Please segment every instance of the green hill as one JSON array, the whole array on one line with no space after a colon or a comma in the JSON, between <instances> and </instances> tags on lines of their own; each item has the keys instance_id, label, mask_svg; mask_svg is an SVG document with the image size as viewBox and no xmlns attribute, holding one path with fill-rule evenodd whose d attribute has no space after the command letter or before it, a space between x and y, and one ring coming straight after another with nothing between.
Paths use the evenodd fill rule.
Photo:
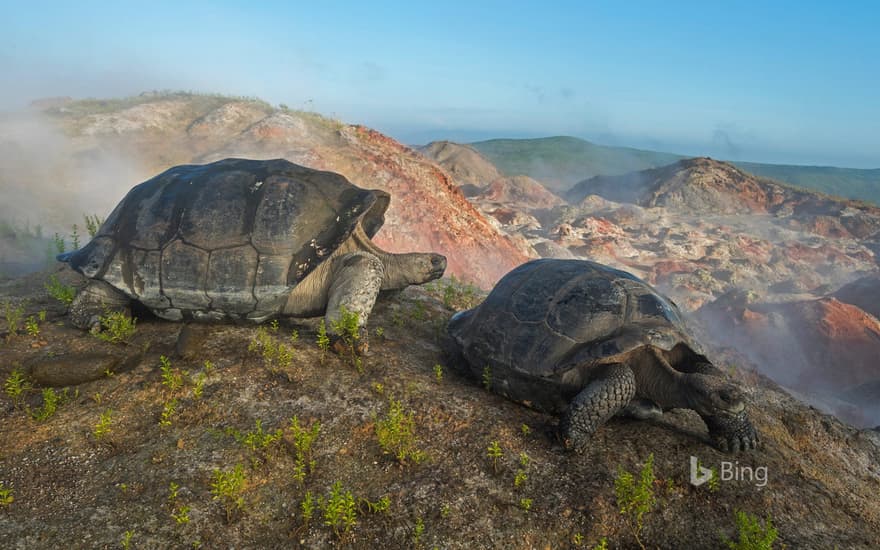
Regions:
<instances>
[{"instance_id":1,"label":"green hill","mask_svg":"<svg viewBox=\"0 0 880 550\"><path fill-rule=\"evenodd\" d=\"M804 188L819 191L827 194L868 201L880 205L880 169L859 169L813 166L778 165L741 162L734 162L736 166L755 175L771 178Z\"/></svg>"},{"instance_id":2,"label":"green hill","mask_svg":"<svg viewBox=\"0 0 880 550\"><path fill-rule=\"evenodd\" d=\"M667 165L685 157L679 155L619 147L600 146L578 138L561 136L556 137L533 139L496 139L468 144L476 149L507 175L527 175L539 180L555 193L561 194L579 181L598 175L615 175Z\"/></svg>"},{"instance_id":3,"label":"green hill","mask_svg":"<svg viewBox=\"0 0 880 550\"><path fill-rule=\"evenodd\" d=\"M468 144L476 149L507 175L527 175L539 180L555 193L562 195L576 183L598 175L613 176L668 165L687 156L621 147L602 146L574 137L549 137L534 139L496 139ZM736 166L755 175L771 178L800 187L833 195L880 204L880 169L858 169L827 167L778 165L743 162L731 162Z\"/></svg>"}]
</instances>

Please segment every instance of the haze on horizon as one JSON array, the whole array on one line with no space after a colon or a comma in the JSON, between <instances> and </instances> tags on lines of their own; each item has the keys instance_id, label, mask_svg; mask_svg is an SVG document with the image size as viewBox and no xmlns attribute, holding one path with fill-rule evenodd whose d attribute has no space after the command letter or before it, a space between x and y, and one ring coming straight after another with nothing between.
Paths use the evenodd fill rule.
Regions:
<instances>
[{"instance_id":1,"label":"haze on horizon","mask_svg":"<svg viewBox=\"0 0 880 550\"><path fill-rule=\"evenodd\" d=\"M500 137L576 136L600 143L743 161L880 168L879 108L880 8L872 3L742 2L733 7L694 2L658 3L512 2L377 3L333 2L152 2L148 5L119 2L36 2L5 2L0 26L0 111L16 110L43 96L122 97L150 90L176 89L251 96L373 127L411 145L438 139L469 141Z\"/></svg>"}]
</instances>

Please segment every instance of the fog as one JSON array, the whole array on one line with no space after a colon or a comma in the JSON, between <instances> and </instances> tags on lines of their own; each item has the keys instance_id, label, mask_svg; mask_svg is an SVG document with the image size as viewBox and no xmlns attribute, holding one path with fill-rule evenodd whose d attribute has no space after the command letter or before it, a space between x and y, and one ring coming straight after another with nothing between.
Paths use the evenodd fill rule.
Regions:
<instances>
[{"instance_id":1,"label":"fog","mask_svg":"<svg viewBox=\"0 0 880 550\"><path fill-rule=\"evenodd\" d=\"M37 112L20 111L0 116L0 221L5 229L0 235L0 274L15 275L45 267L51 238L56 232L67 241L67 249L71 247L72 226L76 223L81 245L88 240L84 222L85 214L105 218L130 187L143 179L143 174L131 160L120 157L118 153L110 153L85 142L78 142L65 136L60 129Z\"/></svg>"}]
</instances>

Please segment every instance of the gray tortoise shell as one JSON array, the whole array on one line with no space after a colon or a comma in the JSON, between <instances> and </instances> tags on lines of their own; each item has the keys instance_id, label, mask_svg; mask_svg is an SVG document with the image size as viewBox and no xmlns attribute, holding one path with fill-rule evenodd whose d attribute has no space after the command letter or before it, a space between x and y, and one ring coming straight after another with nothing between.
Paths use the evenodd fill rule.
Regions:
<instances>
[{"instance_id":1,"label":"gray tortoise shell","mask_svg":"<svg viewBox=\"0 0 880 550\"><path fill-rule=\"evenodd\" d=\"M134 187L108 217L92 240L68 258L72 267L88 277L103 280L154 311L157 315L174 320L190 317L198 319L243 318L260 320L280 312L290 291L346 240L360 222L371 238L381 227L390 197L385 191L359 189L339 174L310 169L282 159L266 160L227 159L208 164L178 166Z\"/></svg>"},{"instance_id":2,"label":"gray tortoise shell","mask_svg":"<svg viewBox=\"0 0 880 550\"><path fill-rule=\"evenodd\" d=\"M698 352L683 322L677 306L644 281L631 274L592 261L542 259L525 263L510 272L498 282L485 301L476 308L456 315L450 323L448 330L468 362L476 366L489 366L496 377L515 373L529 377L553 377L573 369L650 344L668 350L682 342Z\"/></svg>"}]
</instances>

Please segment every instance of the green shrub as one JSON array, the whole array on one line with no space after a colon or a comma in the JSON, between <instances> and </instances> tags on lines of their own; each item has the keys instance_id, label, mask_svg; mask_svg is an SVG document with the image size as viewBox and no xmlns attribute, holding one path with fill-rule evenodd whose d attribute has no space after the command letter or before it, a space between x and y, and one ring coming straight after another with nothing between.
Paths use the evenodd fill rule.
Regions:
<instances>
[{"instance_id":1,"label":"green shrub","mask_svg":"<svg viewBox=\"0 0 880 550\"><path fill-rule=\"evenodd\" d=\"M111 432L112 413L112 409L106 409L100 416L99 422L95 426L93 430L93 436L99 441Z\"/></svg>"},{"instance_id":2,"label":"green shrub","mask_svg":"<svg viewBox=\"0 0 880 550\"><path fill-rule=\"evenodd\" d=\"M307 429L301 426L296 415L291 420L290 429L293 437L295 458L293 478L302 483L308 473L313 471L315 467L315 462L312 458L312 446L320 431L320 422L316 421L312 423L311 427Z\"/></svg>"},{"instance_id":3,"label":"green shrub","mask_svg":"<svg viewBox=\"0 0 880 550\"><path fill-rule=\"evenodd\" d=\"M170 360L166 356L162 355L160 357L160 370L162 374L162 384L166 386L171 392L174 392L183 386L183 375L177 370L172 368Z\"/></svg>"},{"instance_id":4,"label":"green shrub","mask_svg":"<svg viewBox=\"0 0 880 550\"><path fill-rule=\"evenodd\" d=\"M340 481L336 481L332 487L330 494L323 504L324 525L331 527L338 538L342 538L356 523L356 504L353 494L349 491L344 489Z\"/></svg>"},{"instance_id":5,"label":"green shrub","mask_svg":"<svg viewBox=\"0 0 880 550\"><path fill-rule=\"evenodd\" d=\"M244 499L243 495L245 487L246 478L242 464L237 464L232 471L222 471L219 469L213 469L213 480L211 484L211 492L214 500L220 501L224 507L226 520L227 522L231 522L234 512L244 510Z\"/></svg>"},{"instance_id":6,"label":"green shrub","mask_svg":"<svg viewBox=\"0 0 880 550\"><path fill-rule=\"evenodd\" d=\"M655 478L653 470L654 455L650 454L639 474L638 479L631 473L619 466L618 475L614 483L615 495L620 513L626 517L628 525L639 546L645 548L640 538L643 525L643 516L654 508L656 501L654 493L654 484Z\"/></svg>"},{"instance_id":7,"label":"green shrub","mask_svg":"<svg viewBox=\"0 0 880 550\"><path fill-rule=\"evenodd\" d=\"M425 459L425 453L417 448L416 444L414 416L412 412L405 412L400 401L389 398L389 409L386 415L375 422L375 430L379 444L384 453L394 455L397 461L403 464L408 460L418 463Z\"/></svg>"},{"instance_id":8,"label":"green shrub","mask_svg":"<svg viewBox=\"0 0 880 550\"><path fill-rule=\"evenodd\" d=\"M6 326L8 333L8 339L16 335L21 327L21 322L24 315L24 305L22 304L15 306L8 302L4 302L4 314L6 322Z\"/></svg>"},{"instance_id":9,"label":"green shrub","mask_svg":"<svg viewBox=\"0 0 880 550\"><path fill-rule=\"evenodd\" d=\"M101 326L101 331L96 334L99 339L112 343L127 343L135 333L136 329L136 319L132 318L121 311L109 311L98 318Z\"/></svg>"},{"instance_id":10,"label":"green shrub","mask_svg":"<svg viewBox=\"0 0 880 550\"><path fill-rule=\"evenodd\" d=\"M66 306L70 306L75 297L76 293L75 287L62 284L59 280L56 275L52 274L44 285L50 296Z\"/></svg>"},{"instance_id":11,"label":"green shrub","mask_svg":"<svg viewBox=\"0 0 880 550\"><path fill-rule=\"evenodd\" d=\"M334 333L338 335L349 354L350 364L362 373L362 361L358 354L358 347L361 339L360 330L360 318L359 313L350 311L343 306L339 306L339 318L331 323L331 327Z\"/></svg>"},{"instance_id":12,"label":"green shrub","mask_svg":"<svg viewBox=\"0 0 880 550\"><path fill-rule=\"evenodd\" d=\"M10 487L6 487L4 482L0 480L0 507L8 507L14 500L14 490Z\"/></svg>"},{"instance_id":13,"label":"green shrub","mask_svg":"<svg viewBox=\"0 0 880 550\"><path fill-rule=\"evenodd\" d=\"M33 417L39 421L44 421L54 415L60 405L66 400L67 394L67 388L61 394L57 393L51 388L46 388L42 390L43 405L33 413Z\"/></svg>"},{"instance_id":14,"label":"green shrub","mask_svg":"<svg viewBox=\"0 0 880 550\"><path fill-rule=\"evenodd\" d=\"M499 460L503 457L503 453L499 443L497 440L493 440L487 448L487 456L492 462L493 472L497 474L498 472L498 466Z\"/></svg>"},{"instance_id":15,"label":"green shrub","mask_svg":"<svg viewBox=\"0 0 880 550\"><path fill-rule=\"evenodd\" d=\"M91 215L85 214L83 215L87 231L90 237L94 238L98 231L104 220L97 215Z\"/></svg>"},{"instance_id":16,"label":"green shrub","mask_svg":"<svg viewBox=\"0 0 880 550\"><path fill-rule=\"evenodd\" d=\"M32 388L30 382L25 378L20 369L15 368L6 379L4 383L4 392L9 396L12 401L14 406L18 408L22 405L26 395Z\"/></svg>"},{"instance_id":17,"label":"green shrub","mask_svg":"<svg viewBox=\"0 0 880 550\"><path fill-rule=\"evenodd\" d=\"M722 533L722 540L725 545L732 550L771 550L778 535L778 531L773 525L769 514L763 522L757 517L742 511L736 511L735 517L738 533L738 540L734 541L729 539Z\"/></svg>"}]
</instances>

